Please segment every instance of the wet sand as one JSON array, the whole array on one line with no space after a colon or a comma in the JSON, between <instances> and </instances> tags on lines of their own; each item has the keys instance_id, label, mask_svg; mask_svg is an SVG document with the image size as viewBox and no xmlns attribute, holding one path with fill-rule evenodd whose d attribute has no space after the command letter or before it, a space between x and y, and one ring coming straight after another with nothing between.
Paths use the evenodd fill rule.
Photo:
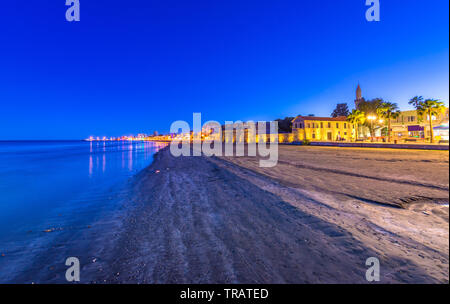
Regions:
<instances>
[{"instance_id":1,"label":"wet sand","mask_svg":"<svg viewBox=\"0 0 450 304\"><path fill-rule=\"evenodd\" d=\"M448 152L428 151L287 146L280 146L279 164L273 168L260 168L256 158L244 157L223 158L215 157L172 157L167 149L158 152L152 165L141 172L131 181L129 194L122 201L120 210L104 219L92 224L92 228L72 239L78 241L77 249L69 248L59 252L59 259L41 260L43 270L68 254L82 257L82 283L365 283L366 258L377 257L380 261L381 283L449 283L449 234L448 179L449 159ZM37 277L36 282L47 283L64 282L63 266L55 266L54 271L47 270L38 277L31 273L15 279L25 282Z\"/></svg>"}]
</instances>

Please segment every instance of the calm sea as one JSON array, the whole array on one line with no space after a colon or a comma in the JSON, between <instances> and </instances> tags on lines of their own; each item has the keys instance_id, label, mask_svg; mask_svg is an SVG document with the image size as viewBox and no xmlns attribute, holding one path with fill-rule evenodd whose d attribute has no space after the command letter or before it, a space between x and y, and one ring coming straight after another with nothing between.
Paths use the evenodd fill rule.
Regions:
<instances>
[{"instance_id":1,"label":"calm sea","mask_svg":"<svg viewBox=\"0 0 450 304\"><path fill-rule=\"evenodd\" d=\"M120 191L131 177L151 163L154 153L166 145L162 143L148 142L95 142L73 141L0 141L0 282L7 280L11 270L21 272L19 261L25 256L32 255L32 250L43 251L47 245L43 239L47 229L64 229L66 233L88 224L106 208L114 208L110 199Z\"/></svg>"}]
</instances>

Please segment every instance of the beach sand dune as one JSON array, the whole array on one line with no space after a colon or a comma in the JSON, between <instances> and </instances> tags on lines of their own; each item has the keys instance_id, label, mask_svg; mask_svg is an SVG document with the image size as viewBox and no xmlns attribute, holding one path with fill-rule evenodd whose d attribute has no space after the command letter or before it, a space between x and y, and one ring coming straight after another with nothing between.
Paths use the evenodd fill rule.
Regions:
<instances>
[{"instance_id":1,"label":"beach sand dune","mask_svg":"<svg viewBox=\"0 0 450 304\"><path fill-rule=\"evenodd\" d=\"M293 147L281 146L279 164L274 168L259 168L257 158L241 157L228 158L186 157L174 158L166 148L158 153L153 164L138 175L133 183L133 195L127 202L127 212L119 229L100 253L102 263L93 263L84 268L91 282L110 283L367 283L365 260L371 256L380 259L381 283L429 283L448 282L448 152L382 150L378 149L342 149L318 147Z\"/></svg>"}]
</instances>

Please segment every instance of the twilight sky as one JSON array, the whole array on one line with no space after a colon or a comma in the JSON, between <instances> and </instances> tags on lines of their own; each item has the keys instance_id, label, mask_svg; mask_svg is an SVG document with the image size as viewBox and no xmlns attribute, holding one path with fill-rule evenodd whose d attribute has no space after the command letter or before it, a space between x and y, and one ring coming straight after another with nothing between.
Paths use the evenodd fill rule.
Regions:
<instances>
[{"instance_id":1,"label":"twilight sky","mask_svg":"<svg viewBox=\"0 0 450 304\"><path fill-rule=\"evenodd\" d=\"M65 19L65 0L40 0L36 1L2 1L0 17L0 139L81 139L90 136L111 136L168 131L172 122L181 119L192 123L192 112L201 112L204 120L267 120L300 114L330 115L337 102L348 102L352 108L357 82L361 84L364 98L380 97L399 104L402 110L410 109L407 100L416 95L441 99L448 105L449 95L449 4L447 0L390 0L381 0L381 21L368 23L365 18L365 0L314 1L286 0L129 0L125 1L81 0L81 21L68 23Z\"/></svg>"}]
</instances>

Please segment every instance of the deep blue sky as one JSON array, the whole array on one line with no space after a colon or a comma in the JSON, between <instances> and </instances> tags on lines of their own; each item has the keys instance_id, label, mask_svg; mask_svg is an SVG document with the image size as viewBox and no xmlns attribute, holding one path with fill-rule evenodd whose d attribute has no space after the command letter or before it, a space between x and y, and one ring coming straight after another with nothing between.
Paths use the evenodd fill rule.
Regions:
<instances>
[{"instance_id":1,"label":"deep blue sky","mask_svg":"<svg viewBox=\"0 0 450 304\"><path fill-rule=\"evenodd\" d=\"M381 21L369 23L365 19L365 0L306 1L262 0L210 0L206 1L184 0L81 0L81 21L69 23L65 19L65 0L38 0L32 1L1 1L0 10L0 139L79 139L90 135L111 136L153 131L168 132L171 122L180 119L192 122L192 112L202 112L204 120L272 119L300 114L329 115L338 101L352 104L358 80L365 98L379 97L398 103L402 109L408 109L407 100L416 94L441 99L448 105L449 93L449 4L447 0L409 1L381 0Z\"/></svg>"}]
</instances>

